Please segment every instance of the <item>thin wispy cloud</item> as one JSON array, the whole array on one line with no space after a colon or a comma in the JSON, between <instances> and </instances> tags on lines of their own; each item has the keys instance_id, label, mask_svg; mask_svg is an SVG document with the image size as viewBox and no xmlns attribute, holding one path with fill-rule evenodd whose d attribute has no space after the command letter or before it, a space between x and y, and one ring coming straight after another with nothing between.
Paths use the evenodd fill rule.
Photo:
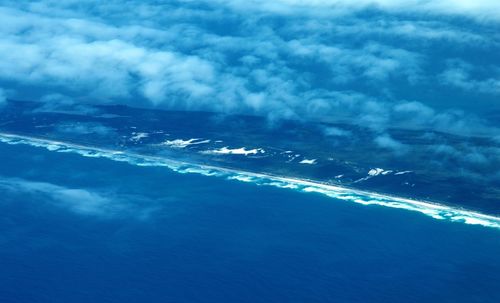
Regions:
<instances>
[{"instance_id":1,"label":"thin wispy cloud","mask_svg":"<svg viewBox=\"0 0 500 303\"><path fill-rule=\"evenodd\" d=\"M11 195L23 195L24 198L18 201L24 200L36 203L47 203L52 206L62 208L79 215L97 217L105 219L122 218L127 218L146 219L154 211L155 207L151 205L151 201L144 201L145 197L136 197L124 194L115 193L111 191L81 188L73 188L61 185L45 182L34 181L18 178L13 178L0 176L0 188L4 194ZM138 207L135 203L134 199L138 199L144 204Z\"/></svg>"}]
</instances>

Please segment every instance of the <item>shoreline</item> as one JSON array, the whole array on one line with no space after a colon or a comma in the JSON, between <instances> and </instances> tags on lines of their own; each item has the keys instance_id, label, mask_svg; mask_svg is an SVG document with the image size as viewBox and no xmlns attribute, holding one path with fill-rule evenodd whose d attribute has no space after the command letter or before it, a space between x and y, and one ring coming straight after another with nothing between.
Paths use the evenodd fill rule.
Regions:
<instances>
[{"instance_id":1,"label":"shoreline","mask_svg":"<svg viewBox=\"0 0 500 303\"><path fill-rule=\"evenodd\" d=\"M416 200L382 193L335 185L309 179L305 179L275 175L268 173L253 172L231 168L182 161L164 157L141 154L135 152L123 151L49 139L15 134L11 133L0 132L0 142L8 144L21 144L44 148L50 151L63 152L72 152L88 157L94 157L107 158L111 160L125 162L141 166L165 166L178 173L195 173L210 176L223 177L227 179L254 183L258 185L262 185L293 189L303 192L316 192L332 198L343 200L365 205L376 205L419 212L435 219L478 225L500 229L500 217L495 216L468 209L425 200Z\"/></svg>"}]
</instances>

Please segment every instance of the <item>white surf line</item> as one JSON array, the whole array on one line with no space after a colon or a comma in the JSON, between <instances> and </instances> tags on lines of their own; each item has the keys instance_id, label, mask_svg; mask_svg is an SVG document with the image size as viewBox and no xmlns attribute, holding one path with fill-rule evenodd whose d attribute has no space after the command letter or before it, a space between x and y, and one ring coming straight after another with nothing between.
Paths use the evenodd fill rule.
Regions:
<instances>
[{"instance_id":1,"label":"white surf line","mask_svg":"<svg viewBox=\"0 0 500 303\"><path fill-rule=\"evenodd\" d=\"M167 158L96 147L33 137L0 132L0 142L8 144L21 144L44 148L51 151L76 153L86 157L105 158L140 166L163 166L180 173L193 173L205 175L222 177L229 179L269 186L292 189L304 192L313 192L320 193L333 198L365 205L377 205L419 212L436 219L486 226L500 229L500 217L498 217L464 209L431 202L398 197L329 184L316 181L251 172L221 167L184 162Z\"/></svg>"}]
</instances>

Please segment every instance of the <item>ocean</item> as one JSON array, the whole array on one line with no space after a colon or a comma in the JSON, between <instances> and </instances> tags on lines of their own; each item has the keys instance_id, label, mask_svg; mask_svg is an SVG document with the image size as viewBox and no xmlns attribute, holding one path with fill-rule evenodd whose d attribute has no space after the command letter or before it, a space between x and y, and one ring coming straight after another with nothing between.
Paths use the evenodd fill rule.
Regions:
<instances>
[{"instance_id":1,"label":"ocean","mask_svg":"<svg viewBox=\"0 0 500 303\"><path fill-rule=\"evenodd\" d=\"M416 212L379 206L358 204L316 193L196 174L184 174L159 166L141 166L100 157L83 156L69 152L55 152L38 146L0 144L2 163L0 170L0 269L0 302L500 302L500 229L437 219Z\"/></svg>"},{"instance_id":2,"label":"ocean","mask_svg":"<svg viewBox=\"0 0 500 303\"><path fill-rule=\"evenodd\" d=\"M341 0L182 0L32 1L0 0L0 303L484 303L500 303L500 4L500 0L451 1Z\"/></svg>"}]
</instances>

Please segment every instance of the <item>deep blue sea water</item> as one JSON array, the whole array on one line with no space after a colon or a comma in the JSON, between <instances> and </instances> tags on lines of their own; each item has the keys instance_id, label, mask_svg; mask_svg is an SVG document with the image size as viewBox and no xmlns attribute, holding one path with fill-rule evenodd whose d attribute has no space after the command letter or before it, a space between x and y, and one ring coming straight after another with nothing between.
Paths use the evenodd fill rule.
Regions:
<instances>
[{"instance_id":1,"label":"deep blue sea water","mask_svg":"<svg viewBox=\"0 0 500 303\"><path fill-rule=\"evenodd\" d=\"M30 146L0 144L0 213L0 302L380 302L500 302L500 231L493 228L436 220L418 213L375 206L364 206L333 199L318 194L261 186L199 175L179 174L160 167L141 167L99 158L87 158L74 154L55 153Z\"/></svg>"}]
</instances>

